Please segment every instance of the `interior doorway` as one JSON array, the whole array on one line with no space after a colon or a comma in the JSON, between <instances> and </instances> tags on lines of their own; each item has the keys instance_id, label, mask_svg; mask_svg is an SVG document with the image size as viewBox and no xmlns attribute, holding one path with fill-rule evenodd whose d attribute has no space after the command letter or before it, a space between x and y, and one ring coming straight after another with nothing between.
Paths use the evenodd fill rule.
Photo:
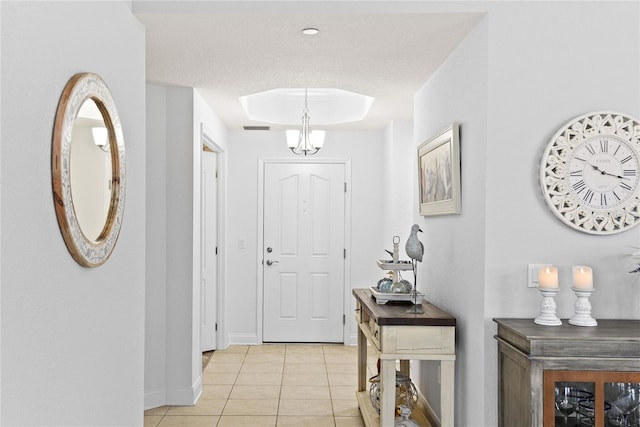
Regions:
<instances>
[{"instance_id":1,"label":"interior doorway","mask_svg":"<svg viewBox=\"0 0 640 427\"><path fill-rule=\"evenodd\" d=\"M226 225L225 206L225 178L226 152L222 147L215 143L212 132L201 123L200 130L200 143L195 152L196 158L194 179L199 181L199 195L194 193L194 221L199 225L195 229L194 241L200 247L195 251L200 253L194 259L194 309L194 341L193 351L199 353L227 347L227 341L225 319L225 285L226 281L225 264L225 229ZM193 353L194 360L201 355Z\"/></svg>"}]
</instances>

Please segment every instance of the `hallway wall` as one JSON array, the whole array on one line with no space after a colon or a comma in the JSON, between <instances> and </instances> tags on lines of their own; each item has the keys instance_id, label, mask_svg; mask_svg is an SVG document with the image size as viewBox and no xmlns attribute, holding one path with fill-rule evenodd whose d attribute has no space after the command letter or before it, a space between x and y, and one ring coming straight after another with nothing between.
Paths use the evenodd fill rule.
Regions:
<instances>
[{"instance_id":1,"label":"hallway wall","mask_svg":"<svg viewBox=\"0 0 640 427\"><path fill-rule=\"evenodd\" d=\"M200 322L200 245L200 158L202 150L201 129L205 128L210 138L224 151L226 147L226 130L194 88L152 85L147 86L147 201L146 242L148 256L146 262L147 275L145 304L146 308L145 365L145 409L168 404L185 405L194 404L202 392L201 373ZM225 156L221 155L221 171L225 168ZM221 188L221 202L224 206L225 189ZM224 278L219 285L224 286Z\"/></svg>"},{"instance_id":2,"label":"hallway wall","mask_svg":"<svg viewBox=\"0 0 640 427\"><path fill-rule=\"evenodd\" d=\"M629 262L621 257L639 245L637 229L610 236L595 236L577 232L560 223L547 207L542 197L538 177L541 154L553 134L570 119L590 111L620 111L636 117L640 115L640 4L633 2L477 2L472 8L483 7L488 15L415 96L414 136L416 147L453 121L460 122L462 178L462 214L457 216L415 218L425 232L426 260L420 267L419 280L428 297L458 318L456 400L465 404L456 406L456 426L480 427L497 425L497 362L494 317L535 317L539 311L540 297L538 290L527 287L527 263L551 263L558 266L561 290L556 299L559 316L566 319L572 314L575 297L570 290L572 265L585 264L593 267L596 292L591 299L595 318L638 318L640 310L636 299L627 296L639 294L635 278L629 275ZM437 384L436 371L425 364L420 380L421 385Z\"/></svg>"},{"instance_id":3,"label":"hallway wall","mask_svg":"<svg viewBox=\"0 0 640 427\"><path fill-rule=\"evenodd\" d=\"M145 67L144 30L130 12L130 2L2 2L1 20L2 107L1 124L1 238L0 281L2 289L0 329L2 354L0 406L2 410L0 424L16 426L71 425L99 425L122 426L143 425L145 234ZM123 221L118 241L109 260L98 268L83 268L71 258L58 227L51 190L51 149L53 125L59 99L66 82L76 73L91 71L101 75L112 93L123 127L126 162L126 197Z\"/></svg>"}]
</instances>

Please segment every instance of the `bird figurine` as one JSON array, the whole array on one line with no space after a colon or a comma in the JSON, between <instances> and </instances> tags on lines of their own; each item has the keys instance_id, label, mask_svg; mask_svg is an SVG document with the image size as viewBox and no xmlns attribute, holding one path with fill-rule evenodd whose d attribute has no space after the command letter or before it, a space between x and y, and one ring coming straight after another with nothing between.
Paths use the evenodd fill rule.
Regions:
<instances>
[{"instance_id":1,"label":"bird figurine","mask_svg":"<svg viewBox=\"0 0 640 427\"><path fill-rule=\"evenodd\" d=\"M422 231L418 225L414 224L411 229L410 235L405 245L405 250L410 259L415 261L422 262L424 251L424 247L422 243L417 237L417 233Z\"/></svg>"},{"instance_id":2,"label":"bird figurine","mask_svg":"<svg viewBox=\"0 0 640 427\"><path fill-rule=\"evenodd\" d=\"M423 312L422 308L417 306L417 262L422 262L424 251L424 246L417 236L417 232L422 232L418 224L414 224L411 229L410 235L405 245L405 250L412 263L414 278L414 284L412 292L413 298L414 300L412 309L408 310L409 313L418 314Z\"/></svg>"}]
</instances>

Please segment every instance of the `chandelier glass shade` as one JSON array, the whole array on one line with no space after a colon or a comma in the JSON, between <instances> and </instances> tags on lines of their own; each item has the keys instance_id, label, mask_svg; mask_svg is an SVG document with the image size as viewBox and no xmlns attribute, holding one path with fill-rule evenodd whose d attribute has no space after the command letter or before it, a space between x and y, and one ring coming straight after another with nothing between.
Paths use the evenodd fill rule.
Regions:
<instances>
[{"instance_id":1,"label":"chandelier glass shade","mask_svg":"<svg viewBox=\"0 0 640 427\"><path fill-rule=\"evenodd\" d=\"M302 126L301 130L286 130L287 144L288 148L296 155L314 155L323 147L325 132L320 130L311 131L309 127L309 118L307 100L307 89L305 89L305 101L302 119Z\"/></svg>"}]
</instances>

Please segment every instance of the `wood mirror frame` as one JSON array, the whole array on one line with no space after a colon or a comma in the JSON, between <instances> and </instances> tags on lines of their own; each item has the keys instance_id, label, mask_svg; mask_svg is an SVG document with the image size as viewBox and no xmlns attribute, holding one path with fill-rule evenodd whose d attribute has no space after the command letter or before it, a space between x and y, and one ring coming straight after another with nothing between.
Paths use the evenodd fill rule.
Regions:
<instances>
[{"instance_id":1,"label":"wood mirror frame","mask_svg":"<svg viewBox=\"0 0 640 427\"><path fill-rule=\"evenodd\" d=\"M110 92L101 77L93 73L79 73L72 77L63 90L57 109L53 134L52 153L52 179L54 203L58 222L65 243L72 257L83 267L96 267L105 263L113 251L119 235L123 216L125 195L125 154L122 127ZM93 100L101 113L108 132L109 146L111 157L111 193L109 206L104 225L101 232L95 240L88 239L79 225L72 198L70 162L73 129L79 111L84 102L89 99Z\"/></svg>"}]
</instances>

